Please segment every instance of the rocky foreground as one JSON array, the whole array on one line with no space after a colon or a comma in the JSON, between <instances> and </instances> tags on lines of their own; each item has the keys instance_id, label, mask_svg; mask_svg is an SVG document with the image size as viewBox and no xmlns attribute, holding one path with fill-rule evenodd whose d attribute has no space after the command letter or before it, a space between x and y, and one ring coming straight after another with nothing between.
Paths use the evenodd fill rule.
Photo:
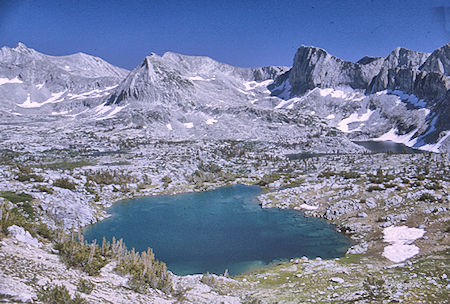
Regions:
<instances>
[{"instance_id":1,"label":"rocky foreground","mask_svg":"<svg viewBox=\"0 0 450 304\"><path fill-rule=\"evenodd\" d=\"M449 158L448 154L413 154L367 153L308 155L297 160L288 159L285 154L292 151L290 146L258 142L220 141L207 141L117 140L99 140L90 144L59 148L57 143L49 144L48 149L36 149L31 140L26 146L15 143L0 152L0 193L2 226L0 252L0 299L5 302L21 302L42 301L42 290L63 285L67 287L68 294L90 303L247 303L371 303L375 302L446 303L449 290ZM333 223L355 242L344 257L332 260L310 259L300 257L232 278L207 274L181 277L170 275L171 291L155 288L135 289L131 274L118 273L115 259L107 260L97 274L91 276L79 267L70 267L64 262L51 237L51 231L87 225L109 216L104 210L117 200L139 196L207 190L234 183L257 184L268 190L258 198L263 208L288 208L300 210L307 216L321 217Z\"/></svg>"}]
</instances>

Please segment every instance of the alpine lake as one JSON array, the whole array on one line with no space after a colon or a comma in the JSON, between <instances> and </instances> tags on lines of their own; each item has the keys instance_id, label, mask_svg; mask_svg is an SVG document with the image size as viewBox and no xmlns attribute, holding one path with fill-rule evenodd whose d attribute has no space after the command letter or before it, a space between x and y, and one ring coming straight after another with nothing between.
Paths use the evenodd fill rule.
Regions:
<instances>
[{"instance_id":1,"label":"alpine lake","mask_svg":"<svg viewBox=\"0 0 450 304\"><path fill-rule=\"evenodd\" d=\"M256 186L233 185L206 192L147 197L119 202L110 208L111 217L85 228L84 233L85 239L90 242L96 239L100 244L104 236L108 240L122 238L129 249L134 247L136 251L145 251L148 247L152 248L157 259L166 263L169 270L178 275L205 273L223 274L227 268L229 275L235 275L249 271L274 263L298 257L330 259L343 256L351 244L350 239L338 232L334 226L321 219L306 217L302 212L294 210L264 209L258 204L257 197L262 190Z\"/></svg>"}]
</instances>

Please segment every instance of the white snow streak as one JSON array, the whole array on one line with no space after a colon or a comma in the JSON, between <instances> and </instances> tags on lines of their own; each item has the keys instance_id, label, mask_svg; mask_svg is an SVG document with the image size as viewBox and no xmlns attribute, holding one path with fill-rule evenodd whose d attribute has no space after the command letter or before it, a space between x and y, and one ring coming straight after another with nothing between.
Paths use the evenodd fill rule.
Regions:
<instances>
[{"instance_id":1,"label":"white snow streak","mask_svg":"<svg viewBox=\"0 0 450 304\"><path fill-rule=\"evenodd\" d=\"M25 102L21 104L16 104L20 107L25 108L35 108L40 107L46 104L51 103L56 103L60 102L64 100L64 98L59 98L66 92L60 92L58 93L52 93L52 97L40 103L38 102L31 101L30 93L29 95L28 93L27 98Z\"/></svg>"},{"instance_id":2,"label":"white snow streak","mask_svg":"<svg viewBox=\"0 0 450 304\"><path fill-rule=\"evenodd\" d=\"M403 135L399 135L397 130L396 128L392 128L386 133L377 138L373 139L375 141L391 141L397 143L401 143L411 147L412 146L417 142L417 138L413 139L411 139L416 133L419 129L415 129L408 133Z\"/></svg>"},{"instance_id":3,"label":"white snow streak","mask_svg":"<svg viewBox=\"0 0 450 304\"><path fill-rule=\"evenodd\" d=\"M187 78L189 79L187 80L196 81L211 81L215 80L215 77L209 78L204 78L200 76L192 76Z\"/></svg>"},{"instance_id":4,"label":"white snow streak","mask_svg":"<svg viewBox=\"0 0 450 304\"><path fill-rule=\"evenodd\" d=\"M186 127L185 128L189 129L194 127L193 123L191 122L187 122L189 123L184 123L182 124Z\"/></svg>"},{"instance_id":5,"label":"white snow streak","mask_svg":"<svg viewBox=\"0 0 450 304\"><path fill-rule=\"evenodd\" d=\"M316 206L312 206L304 203L300 205L299 208L307 210L315 210L319 208Z\"/></svg>"},{"instance_id":6,"label":"white snow streak","mask_svg":"<svg viewBox=\"0 0 450 304\"><path fill-rule=\"evenodd\" d=\"M266 87L272 83L274 82L272 81L274 80L271 79L267 80L259 82L254 81L244 82L243 84L245 88L246 91L254 90L255 88L260 87Z\"/></svg>"},{"instance_id":7,"label":"white snow streak","mask_svg":"<svg viewBox=\"0 0 450 304\"><path fill-rule=\"evenodd\" d=\"M365 96L362 94L355 93L353 90L349 90L348 92L341 90L329 88L323 89L317 88L318 91L320 95L324 97L326 96L330 96L333 98L338 98L355 101L359 101L363 100Z\"/></svg>"},{"instance_id":8,"label":"white snow streak","mask_svg":"<svg viewBox=\"0 0 450 304\"><path fill-rule=\"evenodd\" d=\"M0 85L7 84L19 84L24 82L20 80L16 77L12 79L4 78L0 78Z\"/></svg>"},{"instance_id":9,"label":"white snow streak","mask_svg":"<svg viewBox=\"0 0 450 304\"><path fill-rule=\"evenodd\" d=\"M102 90L96 89L86 92L79 94L70 94L72 93L67 94L67 98L68 96L70 100L75 99L81 99L94 98L103 97L110 94L108 91L118 86L116 85L117 86L106 87L106 88Z\"/></svg>"},{"instance_id":10,"label":"white snow streak","mask_svg":"<svg viewBox=\"0 0 450 304\"><path fill-rule=\"evenodd\" d=\"M440 152L439 149L442 144L450 135L450 131L446 131L446 134L440 138L438 142L434 144L427 144L420 147L418 148L421 150L429 151L438 153Z\"/></svg>"}]
</instances>

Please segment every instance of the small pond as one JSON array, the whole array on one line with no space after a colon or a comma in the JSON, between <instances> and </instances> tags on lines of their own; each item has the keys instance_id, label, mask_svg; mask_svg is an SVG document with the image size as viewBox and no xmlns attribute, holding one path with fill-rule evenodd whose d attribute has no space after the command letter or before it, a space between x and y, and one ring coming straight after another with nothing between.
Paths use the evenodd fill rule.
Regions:
<instances>
[{"instance_id":1,"label":"small pond","mask_svg":"<svg viewBox=\"0 0 450 304\"><path fill-rule=\"evenodd\" d=\"M260 187L252 186L235 185L207 192L179 194L180 195L147 197L117 203L109 210L114 216L85 229L85 237L89 242L96 238L100 243L104 235L110 241L114 235L117 239L122 237L128 248L134 248L140 252L152 247L158 260L165 262L170 270L176 274L181 275L210 272L222 275L227 268L230 274L234 275L279 261L304 256L311 258L320 257L325 259L343 256L351 243L349 239L336 231L334 226L321 219L305 217L301 212L293 210L264 209L260 207L256 198L261 192Z\"/></svg>"}]
</instances>

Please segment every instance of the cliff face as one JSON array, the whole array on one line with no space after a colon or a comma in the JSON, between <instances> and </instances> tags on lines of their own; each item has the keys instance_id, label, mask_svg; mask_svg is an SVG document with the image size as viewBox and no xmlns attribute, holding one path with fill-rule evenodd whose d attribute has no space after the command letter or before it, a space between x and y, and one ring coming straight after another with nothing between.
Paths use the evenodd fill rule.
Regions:
<instances>
[{"instance_id":1,"label":"cliff face","mask_svg":"<svg viewBox=\"0 0 450 304\"><path fill-rule=\"evenodd\" d=\"M429 131L425 139L430 142L438 140L441 131L450 129L450 78L448 74L450 70L450 43L436 50L430 56L425 56L416 52L406 56L398 52L398 55L393 53L386 58L386 65L384 65L376 77L374 77L369 86L367 92L373 93L385 90L397 90L402 91L408 94L412 94L426 101L426 108L430 110L434 113L434 122L433 129ZM405 57L409 59L401 59Z\"/></svg>"},{"instance_id":2,"label":"cliff face","mask_svg":"<svg viewBox=\"0 0 450 304\"><path fill-rule=\"evenodd\" d=\"M358 63L344 61L336 57L329 54L324 50L319 48L302 46L298 50L294 58L294 62L289 77L289 81L292 88L291 95L298 95L316 87L325 88L330 88L344 85L356 89L365 89L371 80L378 72L383 62L382 58L370 58L366 57Z\"/></svg>"},{"instance_id":3,"label":"cliff face","mask_svg":"<svg viewBox=\"0 0 450 304\"><path fill-rule=\"evenodd\" d=\"M339 86L346 86L356 89L375 91L395 88L399 83L403 87L408 88L412 88L416 75L413 71L418 70L420 66L426 62L429 54L401 48L397 48L386 57L376 57L378 58L365 57L357 62L344 61L328 53L323 49L312 47L302 46L298 50L294 58L293 66L289 75L289 80L291 87L291 96L300 95L307 91L317 87L322 88L335 88ZM443 66L435 62L445 62L443 52L436 52L435 58L439 58L426 63L429 71L435 71L432 66Z\"/></svg>"}]
</instances>

